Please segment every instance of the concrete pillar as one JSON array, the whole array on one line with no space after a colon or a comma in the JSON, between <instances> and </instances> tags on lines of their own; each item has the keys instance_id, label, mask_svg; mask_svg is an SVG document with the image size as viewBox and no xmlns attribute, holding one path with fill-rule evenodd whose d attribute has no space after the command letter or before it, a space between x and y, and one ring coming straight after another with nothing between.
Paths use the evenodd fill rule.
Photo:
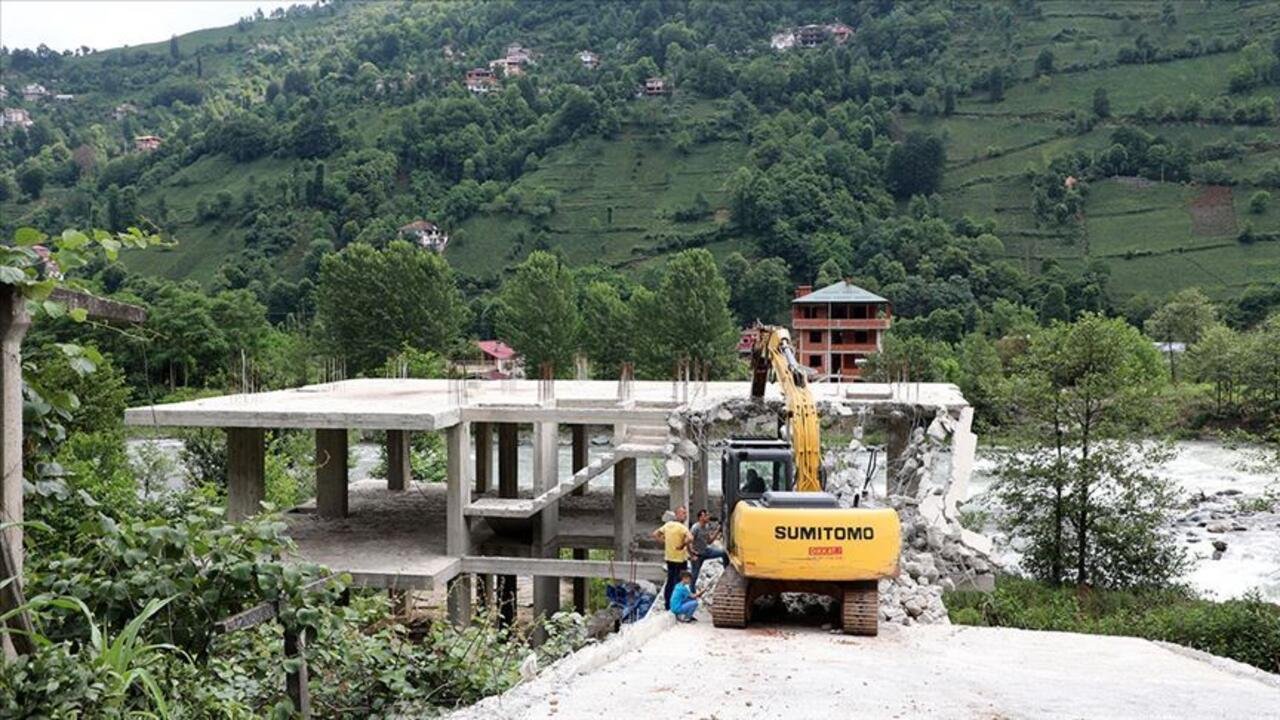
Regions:
<instances>
[{"instance_id":1,"label":"concrete pillar","mask_svg":"<svg viewBox=\"0 0 1280 720\"><path fill-rule=\"evenodd\" d=\"M472 601L473 595L473 576L469 574L463 574L457 576L447 583L447 610L450 621L456 626L465 626L471 622L473 615Z\"/></svg>"},{"instance_id":2,"label":"concrete pillar","mask_svg":"<svg viewBox=\"0 0 1280 720\"><path fill-rule=\"evenodd\" d=\"M572 425L572 469L575 474L587 466L589 459L588 428L584 425ZM586 578L573 578L573 605L575 610L584 615L587 610L587 596L588 582ZM589 559L589 553L587 549L574 548L573 553L573 558L579 560ZM573 494L581 496L585 494L587 487L583 485L576 489Z\"/></svg>"},{"instance_id":3,"label":"concrete pillar","mask_svg":"<svg viewBox=\"0 0 1280 720\"><path fill-rule=\"evenodd\" d=\"M513 575L496 575L497 585L497 598L499 614L499 622L502 627L509 627L513 625L516 616L517 604L517 576Z\"/></svg>"},{"instance_id":4,"label":"concrete pillar","mask_svg":"<svg viewBox=\"0 0 1280 720\"><path fill-rule=\"evenodd\" d=\"M449 556L462 557L471 553L469 525L463 509L471 502L472 473L469 423L460 422L446 430L446 469L447 491L446 514L446 551ZM448 588L448 611L450 619L456 625L465 625L471 621L471 579L469 575L460 575L450 582Z\"/></svg>"},{"instance_id":5,"label":"concrete pillar","mask_svg":"<svg viewBox=\"0 0 1280 720\"><path fill-rule=\"evenodd\" d=\"M583 425L571 425L572 439L572 467L574 474L588 465L589 459L589 444L587 426ZM578 496L584 495L587 489L586 484L574 490L573 495Z\"/></svg>"},{"instance_id":6,"label":"concrete pillar","mask_svg":"<svg viewBox=\"0 0 1280 720\"><path fill-rule=\"evenodd\" d=\"M478 422L474 424L475 442L475 493L484 494L490 491L493 464L492 427L489 423Z\"/></svg>"},{"instance_id":7,"label":"concrete pillar","mask_svg":"<svg viewBox=\"0 0 1280 720\"><path fill-rule=\"evenodd\" d=\"M886 494L895 494L899 485L899 475L910 438L911 430L911 421L907 414L900 410L893 410L889 415L887 424L886 471Z\"/></svg>"},{"instance_id":8,"label":"concrete pillar","mask_svg":"<svg viewBox=\"0 0 1280 720\"><path fill-rule=\"evenodd\" d=\"M558 425L553 422L539 422L534 425L533 483L535 495L554 487L559 484L558 454ZM556 557L558 553L556 538L558 532L559 502L557 499L542 509L534 519L532 557ZM533 583L534 617L549 618L560 610L560 578L556 576L534 576ZM531 640L539 645L545 638L540 627L536 627Z\"/></svg>"},{"instance_id":9,"label":"concrete pillar","mask_svg":"<svg viewBox=\"0 0 1280 720\"><path fill-rule=\"evenodd\" d=\"M258 513L265 494L265 457L264 430L260 428L227 428L228 501L227 506L228 518L233 521L239 521Z\"/></svg>"},{"instance_id":10,"label":"concrete pillar","mask_svg":"<svg viewBox=\"0 0 1280 720\"><path fill-rule=\"evenodd\" d=\"M513 423L498 423L498 493L501 498L518 498L518 425ZM517 577L513 575L497 575L496 598L501 626L510 628L514 623L517 607Z\"/></svg>"},{"instance_id":11,"label":"concrete pillar","mask_svg":"<svg viewBox=\"0 0 1280 720\"><path fill-rule=\"evenodd\" d=\"M20 524L23 520L23 412L21 358L21 345L30 323L24 299L16 287L0 284L0 392L0 500L0 523L15 523L3 530L16 574L20 576L23 563L23 532Z\"/></svg>"},{"instance_id":12,"label":"concrete pillar","mask_svg":"<svg viewBox=\"0 0 1280 720\"><path fill-rule=\"evenodd\" d=\"M348 514L348 432L344 429L317 429L315 433L316 449L316 509L319 516L325 518L345 518Z\"/></svg>"},{"instance_id":13,"label":"concrete pillar","mask_svg":"<svg viewBox=\"0 0 1280 720\"><path fill-rule=\"evenodd\" d=\"M716 517L719 513L717 509L710 507L709 490L709 465L710 461L709 452L704 448L700 448L693 469L693 476L690 497L690 516L696 518L696 512L706 509L712 515Z\"/></svg>"},{"instance_id":14,"label":"concrete pillar","mask_svg":"<svg viewBox=\"0 0 1280 720\"><path fill-rule=\"evenodd\" d=\"M636 458L625 458L614 464L614 524L615 560L630 560L632 555L631 546L634 539L636 522Z\"/></svg>"},{"instance_id":15,"label":"concrete pillar","mask_svg":"<svg viewBox=\"0 0 1280 720\"><path fill-rule=\"evenodd\" d=\"M513 423L500 423L498 427L498 472L499 498L518 498L518 425Z\"/></svg>"},{"instance_id":16,"label":"concrete pillar","mask_svg":"<svg viewBox=\"0 0 1280 720\"><path fill-rule=\"evenodd\" d=\"M406 430L388 430L386 434L387 474L387 482L388 490L395 491L402 491L406 489L412 478L411 451L411 441L410 432Z\"/></svg>"},{"instance_id":17,"label":"concrete pillar","mask_svg":"<svg viewBox=\"0 0 1280 720\"><path fill-rule=\"evenodd\" d=\"M684 507L689 510L689 494L688 490L689 482L689 471L688 464L686 461L684 472L678 475L672 476L668 475L669 497L669 509L673 511L680 507Z\"/></svg>"}]
</instances>

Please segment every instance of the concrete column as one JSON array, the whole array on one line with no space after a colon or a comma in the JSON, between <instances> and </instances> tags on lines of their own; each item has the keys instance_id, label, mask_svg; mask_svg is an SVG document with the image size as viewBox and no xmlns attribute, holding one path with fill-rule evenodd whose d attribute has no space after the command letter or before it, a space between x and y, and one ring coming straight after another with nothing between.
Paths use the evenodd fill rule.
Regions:
<instances>
[{"instance_id":1,"label":"concrete column","mask_svg":"<svg viewBox=\"0 0 1280 720\"><path fill-rule=\"evenodd\" d=\"M410 432L406 430L387 430L386 449L388 466L387 471L387 482L388 490L395 491L402 491L406 489L412 478L411 453L411 441Z\"/></svg>"},{"instance_id":2,"label":"concrete column","mask_svg":"<svg viewBox=\"0 0 1280 720\"><path fill-rule=\"evenodd\" d=\"M475 493L484 494L490 491L493 464L492 427L489 423L476 422L474 426L475 438Z\"/></svg>"},{"instance_id":3,"label":"concrete column","mask_svg":"<svg viewBox=\"0 0 1280 720\"><path fill-rule=\"evenodd\" d=\"M499 423L497 427L498 431L498 493L501 498L518 498L518 425L513 423ZM496 599L498 607L500 624L504 627L512 626L516 617L517 603L517 577L513 575L497 575Z\"/></svg>"},{"instance_id":4,"label":"concrete column","mask_svg":"<svg viewBox=\"0 0 1280 720\"><path fill-rule=\"evenodd\" d=\"M911 422L907 414L900 410L894 410L889 415L887 424L886 471L886 494L895 494L899 485L898 475L903 463L903 456L909 443L911 431Z\"/></svg>"},{"instance_id":5,"label":"concrete column","mask_svg":"<svg viewBox=\"0 0 1280 720\"><path fill-rule=\"evenodd\" d=\"M636 458L625 458L614 464L614 516L615 560L629 560L632 556L631 546L634 539L636 522Z\"/></svg>"},{"instance_id":6,"label":"concrete column","mask_svg":"<svg viewBox=\"0 0 1280 720\"><path fill-rule=\"evenodd\" d=\"M498 427L498 472L499 498L518 498L518 425L513 423L500 423Z\"/></svg>"},{"instance_id":7,"label":"concrete column","mask_svg":"<svg viewBox=\"0 0 1280 720\"><path fill-rule=\"evenodd\" d=\"M227 512L229 520L239 521L258 513L265 494L265 459L264 430L260 428L227 428L228 495Z\"/></svg>"},{"instance_id":8,"label":"concrete column","mask_svg":"<svg viewBox=\"0 0 1280 720\"><path fill-rule=\"evenodd\" d=\"M678 475L672 476L668 475L669 497L669 509L673 511L679 507L684 507L688 509L689 501L688 503L689 494L688 490L689 482L689 473L688 464L686 461L684 472Z\"/></svg>"},{"instance_id":9,"label":"concrete column","mask_svg":"<svg viewBox=\"0 0 1280 720\"><path fill-rule=\"evenodd\" d=\"M446 430L447 473L446 534L446 553L454 557L462 557L471 553L469 528L464 509L471 501L472 473L469 423L460 422ZM472 586L470 575L460 575L450 582L448 588L448 611L450 619L456 625L464 625L470 622L472 614Z\"/></svg>"},{"instance_id":10,"label":"concrete column","mask_svg":"<svg viewBox=\"0 0 1280 720\"><path fill-rule=\"evenodd\" d=\"M572 467L574 474L588 465L589 457L588 427L584 425L571 425L572 439ZM588 488L584 485L574 490L573 495L578 496L583 496Z\"/></svg>"},{"instance_id":11,"label":"concrete column","mask_svg":"<svg viewBox=\"0 0 1280 720\"><path fill-rule=\"evenodd\" d=\"M709 506L709 467L710 459L708 451L704 448L700 448L693 469L693 477L690 498L690 516L696 518L696 513L704 509L709 511L711 515L715 516L719 514L718 510Z\"/></svg>"},{"instance_id":12,"label":"concrete column","mask_svg":"<svg viewBox=\"0 0 1280 720\"><path fill-rule=\"evenodd\" d=\"M325 518L344 518L348 516L348 432L344 429L317 429L315 433L316 449L316 509L319 516Z\"/></svg>"},{"instance_id":13,"label":"concrete column","mask_svg":"<svg viewBox=\"0 0 1280 720\"><path fill-rule=\"evenodd\" d=\"M469 574L462 574L449 581L447 585L447 610L450 621L456 626L465 626L471 622L473 615L472 603L473 593L473 577Z\"/></svg>"},{"instance_id":14,"label":"concrete column","mask_svg":"<svg viewBox=\"0 0 1280 720\"><path fill-rule=\"evenodd\" d=\"M30 323L24 299L16 287L0 284L0 436L0 522L16 524L3 531L14 565L14 572L20 577L23 563L23 532L20 524L24 519L23 500L23 412L21 358L21 345Z\"/></svg>"},{"instance_id":15,"label":"concrete column","mask_svg":"<svg viewBox=\"0 0 1280 720\"><path fill-rule=\"evenodd\" d=\"M509 627L513 625L516 616L517 604L517 576L513 575L496 575L497 585L497 598L499 614L499 621L502 627Z\"/></svg>"},{"instance_id":16,"label":"concrete column","mask_svg":"<svg viewBox=\"0 0 1280 720\"><path fill-rule=\"evenodd\" d=\"M558 425L553 422L539 422L534 425L533 483L535 495L554 487L559 484L558 453ZM556 538L558 531L559 503L557 499L541 510L534 519L532 557L555 557L558 553ZM560 610L560 578L556 576L534 576L533 583L534 617L549 618ZM545 638L540 628L536 627L531 640L539 645Z\"/></svg>"},{"instance_id":17,"label":"concrete column","mask_svg":"<svg viewBox=\"0 0 1280 720\"><path fill-rule=\"evenodd\" d=\"M587 466L589 459L588 428L584 425L571 425L572 435L572 469L575 474ZM573 578L573 605L576 611L582 614L586 613L587 607L588 582L586 578ZM573 559L584 560L589 559L589 553L587 549L574 548L573 553ZM576 489L572 494L580 496L585 494L587 487L583 485Z\"/></svg>"}]
</instances>

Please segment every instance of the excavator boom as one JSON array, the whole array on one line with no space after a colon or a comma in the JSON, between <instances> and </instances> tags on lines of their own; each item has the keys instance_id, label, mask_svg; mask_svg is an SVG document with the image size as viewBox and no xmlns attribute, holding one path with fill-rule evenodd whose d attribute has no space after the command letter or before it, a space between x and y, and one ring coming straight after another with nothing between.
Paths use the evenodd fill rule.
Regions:
<instances>
[{"instance_id":1,"label":"excavator boom","mask_svg":"<svg viewBox=\"0 0 1280 720\"><path fill-rule=\"evenodd\" d=\"M794 454L796 473L795 490L802 492L814 492L823 490L820 475L820 445L819 426L815 403L808 386L807 371L796 359L788 331L780 327L764 326L758 328L753 351L753 372L752 395L756 398L763 397L769 371L772 370L787 402L788 416L788 431Z\"/></svg>"}]
</instances>

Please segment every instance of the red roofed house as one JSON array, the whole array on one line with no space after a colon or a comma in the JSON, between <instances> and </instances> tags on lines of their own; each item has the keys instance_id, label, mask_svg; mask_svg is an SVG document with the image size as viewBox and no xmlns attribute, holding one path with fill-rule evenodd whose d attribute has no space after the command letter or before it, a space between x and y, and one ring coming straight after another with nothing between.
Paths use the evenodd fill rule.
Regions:
<instances>
[{"instance_id":1,"label":"red roofed house","mask_svg":"<svg viewBox=\"0 0 1280 720\"><path fill-rule=\"evenodd\" d=\"M667 91L665 79L660 77L651 77L646 79L643 89L644 96L660 96L666 94Z\"/></svg>"},{"instance_id":2,"label":"red roofed house","mask_svg":"<svg viewBox=\"0 0 1280 720\"><path fill-rule=\"evenodd\" d=\"M476 343L482 354L482 363L471 372L487 379L503 379L513 377L519 365L520 358L511 347L499 340L481 340Z\"/></svg>"},{"instance_id":3,"label":"red roofed house","mask_svg":"<svg viewBox=\"0 0 1280 720\"><path fill-rule=\"evenodd\" d=\"M142 135L134 138L134 142L135 150L142 152L148 152L156 150L161 146L163 141L160 137L153 135Z\"/></svg>"},{"instance_id":4,"label":"red roofed house","mask_svg":"<svg viewBox=\"0 0 1280 720\"><path fill-rule=\"evenodd\" d=\"M892 304L887 300L844 280L816 291L807 285L798 286L792 306L792 337L798 361L817 372L820 377L845 380L857 380L861 374L860 361L881 349L884 332L889 329L892 318Z\"/></svg>"},{"instance_id":5,"label":"red roofed house","mask_svg":"<svg viewBox=\"0 0 1280 720\"><path fill-rule=\"evenodd\" d=\"M474 94L487 94L499 83L492 69L484 68L475 68L466 72L465 82L467 89Z\"/></svg>"}]
</instances>

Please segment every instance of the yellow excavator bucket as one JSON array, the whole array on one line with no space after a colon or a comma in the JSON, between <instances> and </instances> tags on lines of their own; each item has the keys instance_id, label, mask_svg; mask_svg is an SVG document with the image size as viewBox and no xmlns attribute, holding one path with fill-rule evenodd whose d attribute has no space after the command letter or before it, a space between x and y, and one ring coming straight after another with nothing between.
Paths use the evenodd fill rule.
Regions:
<instances>
[{"instance_id":1,"label":"yellow excavator bucket","mask_svg":"<svg viewBox=\"0 0 1280 720\"><path fill-rule=\"evenodd\" d=\"M900 520L895 510L886 508L790 508L765 507L748 502L738 502L732 513L732 547L730 557L737 570L745 577L782 580L837 581L873 580L897 575L900 550Z\"/></svg>"}]
</instances>

